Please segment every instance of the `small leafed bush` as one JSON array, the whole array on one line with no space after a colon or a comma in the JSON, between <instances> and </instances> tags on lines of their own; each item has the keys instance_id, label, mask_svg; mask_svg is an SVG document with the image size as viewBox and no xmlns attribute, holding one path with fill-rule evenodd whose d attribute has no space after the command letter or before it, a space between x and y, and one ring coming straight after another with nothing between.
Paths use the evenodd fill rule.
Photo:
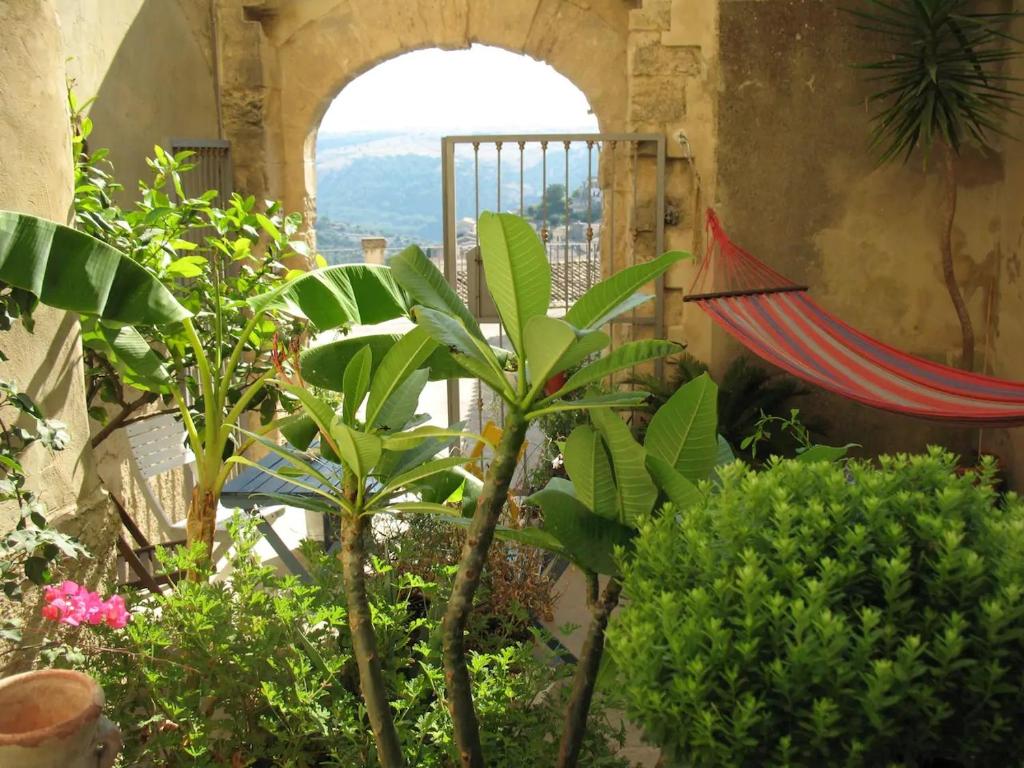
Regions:
<instances>
[{"instance_id":1,"label":"small leafed bush","mask_svg":"<svg viewBox=\"0 0 1024 768\"><path fill-rule=\"evenodd\" d=\"M307 547L313 579L308 585L260 566L251 552L256 539L250 524L234 527L237 552L232 555L230 579L217 582L181 581L172 592L131 604L131 620L122 630L94 626L93 640L82 639L85 667L105 688L108 715L124 732L126 766L198 768L253 766L373 768L379 764L365 708L362 704L345 609L340 563L315 546ZM371 585L371 602L386 682L407 764L419 768L454 768L458 765L444 693L444 677L434 636L439 626L415 597L436 586L410 574L398 575L378 559ZM471 656L474 690L485 741L496 768L535 768L554 764L566 688L559 684L572 669L551 667L529 643L510 643L500 649ZM621 768L625 765L609 751L617 736L599 710L583 758L595 768ZM184 550L168 557L167 570L200 568L197 553Z\"/></svg>"},{"instance_id":2,"label":"small leafed bush","mask_svg":"<svg viewBox=\"0 0 1024 768\"><path fill-rule=\"evenodd\" d=\"M992 466L958 477L953 456L933 448L927 455L880 458L877 465L777 462L761 473L736 463L721 470L720 486L709 490L703 503L680 514L672 510L644 525L624 574L628 604L609 630L611 651L622 670L630 714L666 752L669 766L726 766L1020 766L1024 750L1024 504L1015 496L1000 497L991 489Z\"/></svg>"}]
</instances>

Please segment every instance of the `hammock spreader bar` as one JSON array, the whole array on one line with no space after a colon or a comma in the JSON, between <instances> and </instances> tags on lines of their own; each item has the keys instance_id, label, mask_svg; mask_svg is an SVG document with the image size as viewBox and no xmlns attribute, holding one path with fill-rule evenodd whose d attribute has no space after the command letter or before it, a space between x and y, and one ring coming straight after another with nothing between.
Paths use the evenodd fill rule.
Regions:
<instances>
[{"instance_id":1,"label":"hammock spreader bar","mask_svg":"<svg viewBox=\"0 0 1024 768\"><path fill-rule=\"evenodd\" d=\"M690 294L685 298L705 311L714 322L764 360L812 384L852 400L886 411L968 425L1009 426L1024 424L1024 384L975 374L909 355L853 329L812 300L805 289L775 272L729 240L713 211L708 211L708 250ZM702 290L713 270L716 278L725 278L721 291Z\"/></svg>"}]
</instances>

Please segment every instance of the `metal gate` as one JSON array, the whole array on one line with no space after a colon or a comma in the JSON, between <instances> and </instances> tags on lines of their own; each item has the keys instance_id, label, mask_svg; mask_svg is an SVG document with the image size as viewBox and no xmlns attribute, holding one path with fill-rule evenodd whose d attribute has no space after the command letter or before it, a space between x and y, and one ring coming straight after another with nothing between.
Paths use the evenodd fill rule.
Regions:
<instances>
[{"instance_id":1,"label":"metal gate","mask_svg":"<svg viewBox=\"0 0 1024 768\"><path fill-rule=\"evenodd\" d=\"M545 244L552 271L552 301L549 313L561 317L583 293L607 273L653 258L664 250L665 198L665 138L657 134L542 134L449 136L442 139L443 248L431 254L478 320L493 345L507 346L507 339L485 285L476 230L481 210L513 212L527 218ZM448 383L448 422L466 421L477 432L489 421L501 426L504 406L479 381L455 380ZM611 333L613 346L638 337L665 338L662 280L656 281L654 305L620 318Z\"/></svg>"}]
</instances>

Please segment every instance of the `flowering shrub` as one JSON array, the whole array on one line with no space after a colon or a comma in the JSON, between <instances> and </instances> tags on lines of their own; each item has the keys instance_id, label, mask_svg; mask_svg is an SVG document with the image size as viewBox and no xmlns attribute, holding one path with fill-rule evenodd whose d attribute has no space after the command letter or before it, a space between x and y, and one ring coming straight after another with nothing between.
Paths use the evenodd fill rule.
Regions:
<instances>
[{"instance_id":1,"label":"flowering shrub","mask_svg":"<svg viewBox=\"0 0 1024 768\"><path fill-rule=\"evenodd\" d=\"M955 473L955 458L934 448L928 455L881 458L877 465L780 462L759 473L737 463L720 470L720 488L709 489L703 502L679 515L670 511L643 526L634 557L624 564L627 604L609 630L609 648L623 671L623 690L631 717L665 750L669 766L835 766L875 768L885 766L1019 766L1024 739L1024 506L1016 496L999 497L991 487L992 464L964 477Z\"/></svg>"},{"instance_id":2,"label":"flowering shrub","mask_svg":"<svg viewBox=\"0 0 1024 768\"><path fill-rule=\"evenodd\" d=\"M231 579L217 582L181 581L171 593L146 598L133 608L132 620L122 632L102 632L103 648L84 646L84 670L95 676L106 692L109 716L125 734L124 765L175 768L210 768L222 766L337 766L371 768L378 765L365 708L360 705L358 677L348 628L339 562L314 546L307 548L313 582L305 584L260 566L251 553L256 539L250 523L232 528L237 550L231 555ZM444 677L439 654L439 623L417 598L437 586L411 574L400 575L378 560L370 583L374 625L380 639L381 660L407 764L419 768L454 768L458 763L450 716L444 701ZM510 643L500 649L472 654L472 675L485 739L493 768L531 768L554 765L558 746L552 737L561 727L566 687L558 684L572 671L567 666L553 667L528 643ZM594 712L581 763L589 768L625 768L610 748L621 736L611 729L600 706ZM196 553L183 550L167 556L166 570L198 568Z\"/></svg>"},{"instance_id":3,"label":"flowering shrub","mask_svg":"<svg viewBox=\"0 0 1024 768\"><path fill-rule=\"evenodd\" d=\"M105 624L112 629L123 629L131 619L123 597L116 594L104 601L98 594L72 581L66 580L58 586L47 586L44 591L44 605L42 609L43 618L72 626Z\"/></svg>"}]
</instances>

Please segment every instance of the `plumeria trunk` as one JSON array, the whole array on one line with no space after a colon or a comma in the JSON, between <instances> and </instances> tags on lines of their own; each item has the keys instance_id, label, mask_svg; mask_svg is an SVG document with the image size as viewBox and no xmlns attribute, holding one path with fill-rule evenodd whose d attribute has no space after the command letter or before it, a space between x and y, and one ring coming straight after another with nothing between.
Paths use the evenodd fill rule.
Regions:
<instances>
[{"instance_id":1,"label":"plumeria trunk","mask_svg":"<svg viewBox=\"0 0 1024 768\"><path fill-rule=\"evenodd\" d=\"M455 743L463 768L483 768L484 763L473 699L465 649L465 629L496 527L505 504L527 428L527 421L521 413L509 411L506 416L502 437L490 466L472 519L469 525L459 565L443 622L443 657L449 709L453 719Z\"/></svg>"},{"instance_id":2,"label":"plumeria trunk","mask_svg":"<svg viewBox=\"0 0 1024 768\"><path fill-rule=\"evenodd\" d=\"M358 670L362 695L376 743L379 761L382 768L400 768L404 763L400 742L395 727L384 681L366 588L366 559L365 536L370 518L365 516L343 515L341 528L343 573L348 611L348 619Z\"/></svg>"},{"instance_id":3,"label":"plumeria trunk","mask_svg":"<svg viewBox=\"0 0 1024 768\"><path fill-rule=\"evenodd\" d=\"M220 493L197 484L193 490L187 517L186 530L187 544L191 546L198 542L203 542L207 558L212 556L214 540L216 529L216 519Z\"/></svg>"},{"instance_id":4,"label":"plumeria trunk","mask_svg":"<svg viewBox=\"0 0 1024 768\"><path fill-rule=\"evenodd\" d=\"M588 715L596 685L604 648L605 633L611 613L618 603L621 592L621 583L614 579L610 579L602 595L592 606L592 617L582 651L577 663L559 751L558 768L574 768L577 764L586 732Z\"/></svg>"},{"instance_id":5,"label":"plumeria trunk","mask_svg":"<svg viewBox=\"0 0 1024 768\"><path fill-rule=\"evenodd\" d=\"M974 366L975 340L973 327L968 308L964 299L955 275L952 244L952 236L957 206L958 194L956 172L956 152L947 142L941 142L941 150L943 157L944 183L942 232L940 241L943 278L958 317L962 336L961 367L966 370L972 370Z\"/></svg>"}]
</instances>

